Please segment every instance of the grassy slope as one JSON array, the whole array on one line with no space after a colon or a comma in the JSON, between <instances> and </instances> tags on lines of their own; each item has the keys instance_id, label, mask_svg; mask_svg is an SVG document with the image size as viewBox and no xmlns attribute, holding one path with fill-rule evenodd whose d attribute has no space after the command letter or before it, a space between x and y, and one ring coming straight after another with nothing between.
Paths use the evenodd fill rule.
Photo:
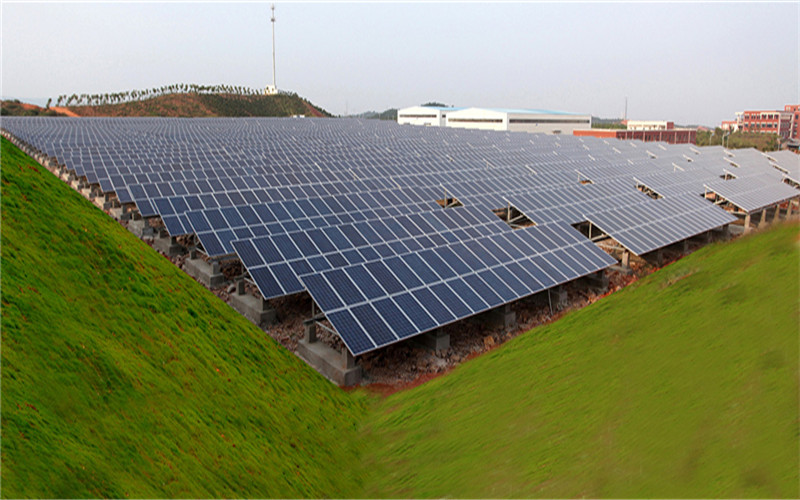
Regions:
<instances>
[{"instance_id":1,"label":"grassy slope","mask_svg":"<svg viewBox=\"0 0 800 500\"><path fill-rule=\"evenodd\" d=\"M538 328L422 387L387 398L371 418L369 440L375 445L365 459L368 481L367 495L427 497L787 497L798 498L798 302L800 281L797 225L792 224L726 245L712 245L666 268L635 285L548 326Z\"/></svg>"},{"instance_id":2,"label":"grassy slope","mask_svg":"<svg viewBox=\"0 0 800 500\"><path fill-rule=\"evenodd\" d=\"M363 397L340 391L163 258L3 139L2 159L2 497L245 497L346 496L361 483L342 466L358 459L355 429L365 410Z\"/></svg>"},{"instance_id":3,"label":"grassy slope","mask_svg":"<svg viewBox=\"0 0 800 500\"><path fill-rule=\"evenodd\" d=\"M174 93L139 101L93 106L72 106L67 109L81 116L109 116L113 117L134 116L195 117L285 117L301 114L307 115L332 116L323 110L316 108L307 101L295 95L280 94L273 96L256 95L250 96L227 94L204 94Z\"/></svg>"}]
</instances>

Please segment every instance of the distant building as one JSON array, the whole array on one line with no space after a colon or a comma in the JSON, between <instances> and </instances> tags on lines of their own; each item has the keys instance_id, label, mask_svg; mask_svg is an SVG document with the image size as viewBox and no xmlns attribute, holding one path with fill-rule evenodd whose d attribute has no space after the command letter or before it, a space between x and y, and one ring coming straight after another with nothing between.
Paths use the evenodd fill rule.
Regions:
<instances>
[{"instance_id":1,"label":"distant building","mask_svg":"<svg viewBox=\"0 0 800 500\"><path fill-rule=\"evenodd\" d=\"M276 95L278 94L278 90L276 86L272 85L267 85L265 88L264 94L267 95Z\"/></svg>"},{"instance_id":2,"label":"distant building","mask_svg":"<svg viewBox=\"0 0 800 500\"><path fill-rule=\"evenodd\" d=\"M722 121L721 128L726 131L738 131L762 133L772 133L778 135L783 139L800 139L800 105L786 105L783 110L751 110L736 112L736 120L732 121Z\"/></svg>"},{"instance_id":3,"label":"distant building","mask_svg":"<svg viewBox=\"0 0 800 500\"><path fill-rule=\"evenodd\" d=\"M479 108L471 107L448 113L446 120L446 126L460 128L506 131L517 131L533 133L560 134L571 134L574 129L578 128L591 127L591 115L546 110L526 109Z\"/></svg>"},{"instance_id":4,"label":"distant building","mask_svg":"<svg viewBox=\"0 0 800 500\"><path fill-rule=\"evenodd\" d=\"M397 120L398 124L404 124L428 126L438 126L442 127L446 125L445 119L448 113L454 111L459 110L464 108L450 107L424 106L414 106L398 110L397 115Z\"/></svg>"},{"instance_id":5,"label":"distant building","mask_svg":"<svg viewBox=\"0 0 800 500\"><path fill-rule=\"evenodd\" d=\"M646 142L664 142L672 144L696 144L696 139L697 129L670 128L672 129L629 130L615 129L588 129L574 130L572 135L579 136L587 136L627 140L640 140Z\"/></svg>"},{"instance_id":6,"label":"distant building","mask_svg":"<svg viewBox=\"0 0 800 500\"><path fill-rule=\"evenodd\" d=\"M793 118L792 112L772 110L749 110L742 113L741 131L747 132L774 133L785 139L789 138Z\"/></svg>"},{"instance_id":7,"label":"distant building","mask_svg":"<svg viewBox=\"0 0 800 500\"><path fill-rule=\"evenodd\" d=\"M784 111L792 113L792 120L790 128L790 138L796 140L800 140L800 105L785 105Z\"/></svg>"},{"instance_id":8,"label":"distant building","mask_svg":"<svg viewBox=\"0 0 800 500\"><path fill-rule=\"evenodd\" d=\"M730 131L735 132L739 131L740 122L736 121L737 120L733 120L731 121L722 121L721 124L721 129L725 131Z\"/></svg>"},{"instance_id":9,"label":"distant building","mask_svg":"<svg viewBox=\"0 0 800 500\"><path fill-rule=\"evenodd\" d=\"M666 121L654 121L628 120L622 123L626 123L627 130L669 130L674 129L674 122Z\"/></svg>"}]
</instances>

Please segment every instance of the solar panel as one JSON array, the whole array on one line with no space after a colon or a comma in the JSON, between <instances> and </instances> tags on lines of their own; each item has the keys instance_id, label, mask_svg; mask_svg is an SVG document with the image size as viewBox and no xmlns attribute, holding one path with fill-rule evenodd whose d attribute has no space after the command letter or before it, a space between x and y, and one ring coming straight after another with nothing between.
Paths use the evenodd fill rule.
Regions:
<instances>
[{"instance_id":1,"label":"solar panel","mask_svg":"<svg viewBox=\"0 0 800 500\"><path fill-rule=\"evenodd\" d=\"M785 155L743 151L579 137L440 128L415 128L368 120L246 118L242 119L80 118L3 117L2 128L39 149L126 204L134 204L143 217L160 217L171 236L195 234L203 250L213 259L237 255L265 299L308 290L354 354L367 352L602 269L614 261L568 225L589 220L635 253L643 253L732 221L732 217L700 197L708 188L745 210L755 210L798 195L796 190L781 181L800 178L797 162ZM537 224L534 228L513 229L494 214L512 207ZM655 201L636 189L638 185L664 197Z\"/></svg>"},{"instance_id":2,"label":"solar panel","mask_svg":"<svg viewBox=\"0 0 800 500\"><path fill-rule=\"evenodd\" d=\"M690 194L656 200L652 200L648 203L601 212L590 216L589 221L637 255L641 255L736 221L736 217L699 197Z\"/></svg>"}]
</instances>

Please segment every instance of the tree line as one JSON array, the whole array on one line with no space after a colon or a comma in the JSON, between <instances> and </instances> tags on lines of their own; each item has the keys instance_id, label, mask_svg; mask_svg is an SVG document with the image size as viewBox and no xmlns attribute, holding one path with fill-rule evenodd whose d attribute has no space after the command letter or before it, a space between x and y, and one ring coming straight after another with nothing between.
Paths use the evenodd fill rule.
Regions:
<instances>
[{"instance_id":1,"label":"tree line","mask_svg":"<svg viewBox=\"0 0 800 500\"><path fill-rule=\"evenodd\" d=\"M755 148L761 151L775 151L781 148L781 137L774 133L746 132L742 131L732 132L725 131L717 126L713 131L707 130L698 130L696 136L696 144L699 146L708 146L723 145L729 149Z\"/></svg>"},{"instance_id":2,"label":"tree line","mask_svg":"<svg viewBox=\"0 0 800 500\"><path fill-rule=\"evenodd\" d=\"M88 105L93 106L140 101L165 95L178 93L201 94L227 94L250 95L259 95L264 93L260 90L242 86L221 85L208 85L186 84L181 83L146 89L111 93L95 94L83 94L61 95L56 98L56 106L77 106ZM291 94L281 90L280 94ZM52 99L48 100L48 109Z\"/></svg>"}]
</instances>

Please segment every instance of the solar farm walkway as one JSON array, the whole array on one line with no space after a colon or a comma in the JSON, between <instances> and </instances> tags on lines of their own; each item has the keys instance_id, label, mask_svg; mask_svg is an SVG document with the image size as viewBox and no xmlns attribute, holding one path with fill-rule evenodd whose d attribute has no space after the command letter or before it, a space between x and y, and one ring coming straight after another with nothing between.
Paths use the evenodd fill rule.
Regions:
<instances>
[{"instance_id":1,"label":"solar farm walkway","mask_svg":"<svg viewBox=\"0 0 800 500\"><path fill-rule=\"evenodd\" d=\"M773 209L775 219L784 205L789 216L798 198L797 169L786 156L770 157L752 150L732 153L717 147L698 149L692 146L612 141L596 138L401 126L394 123L346 119L282 119L42 118L6 117L2 123L3 132L47 161L56 162L93 194L114 200L128 213L161 220L169 236L195 235L198 247L212 260L239 259L265 300L307 291L321 311L313 320L327 319L354 357L607 269L618 261L592 243L593 230L617 242L621 251L641 256L737 221Z\"/></svg>"}]
</instances>

